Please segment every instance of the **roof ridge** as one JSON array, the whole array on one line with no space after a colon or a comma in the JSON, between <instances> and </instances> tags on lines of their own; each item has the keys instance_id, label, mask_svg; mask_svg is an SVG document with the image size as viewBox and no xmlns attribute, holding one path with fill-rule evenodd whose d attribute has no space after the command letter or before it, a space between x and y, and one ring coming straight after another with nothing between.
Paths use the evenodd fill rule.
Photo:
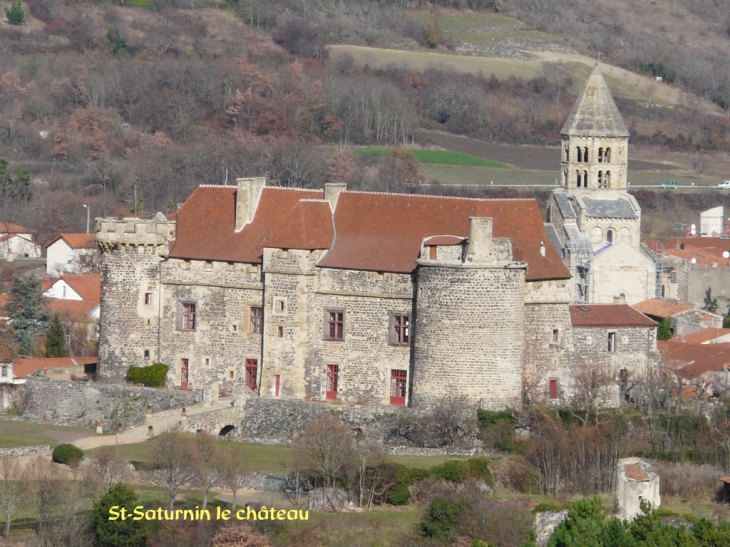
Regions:
<instances>
[{"instance_id":1,"label":"roof ridge","mask_svg":"<svg viewBox=\"0 0 730 547\"><path fill-rule=\"evenodd\" d=\"M358 190L354 191L346 190L342 193L355 194L380 195L410 197L419 197L443 199L452 199L478 201L536 201L536 198L480 198L451 196L443 196L428 194L412 194L388 192Z\"/></svg>"}]
</instances>

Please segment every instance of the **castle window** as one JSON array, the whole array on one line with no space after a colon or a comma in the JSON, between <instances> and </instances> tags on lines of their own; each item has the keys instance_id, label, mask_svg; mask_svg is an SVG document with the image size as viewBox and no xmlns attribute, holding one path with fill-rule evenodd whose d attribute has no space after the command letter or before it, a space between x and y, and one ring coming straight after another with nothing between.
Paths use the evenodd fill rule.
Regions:
<instances>
[{"instance_id":1,"label":"castle window","mask_svg":"<svg viewBox=\"0 0 730 547\"><path fill-rule=\"evenodd\" d=\"M616 332L609 332L608 335L608 340L607 351L610 352L616 352Z\"/></svg>"},{"instance_id":2,"label":"castle window","mask_svg":"<svg viewBox=\"0 0 730 547\"><path fill-rule=\"evenodd\" d=\"M608 231L607 229L606 238L608 243L612 243L614 238L614 231L610 229Z\"/></svg>"},{"instance_id":3,"label":"castle window","mask_svg":"<svg viewBox=\"0 0 730 547\"><path fill-rule=\"evenodd\" d=\"M326 400L336 400L337 398L338 387L339 365L327 365L326 392Z\"/></svg>"},{"instance_id":4,"label":"castle window","mask_svg":"<svg viewBox=\"0 0 730 547\"><path fill-rule=\"evenodd\" d=\"M608 188L610 187L611 177L611 172L607 170L605 174L604 187Z\"/></svg>"},{"instance_id":5,"label":"castle window","mask_svg":"<svg viewBox=\"0 0 730 547\"><path fill-rule=\"evenodd\" d=\"M577 147L577 162L580 163L583 161L582 156L582 149L579 147Z\"/></svg>"},{"instance_id":6,"label":"castle window","mask_svg":"<svg viewBox=\"0 0 730 547\"><path fill-rule=\"evenodd\" d=\"M146 361L150 359L150 351L149 349L145 349L144 352L144 360L146 360Z\"/></svg>"},{"instance_id":7,"label":"castle window","mask_svg":"<svg viewBox=\"0 0 730 547\"><path fill-rule=\"evenodd\" d=\"M210 366L210 358L205 358L205 366L208 367Z\"/></svg>"},{"instance_id":8,"label":"castle window","mask_svg":"<svg viewBox=\"0 0 730 547\"><path fill-rule=\"evenodd\" d=\"M284 337L284 327L282 326L278 326L277 329L277 337L282 338Z\"/></svg>"},{"instance_id":9,"label":"castle window","mask_svg":"<svg viewBox=\"0 0 730 547\"><path fill-rule=\"evenodd\" d=\"M145 305L151 305L152 303L152 294L151 292L147 292L146 294L145 292L145 297L144 301Z\"/></svg>"},{"instance_id":10,"label":"castle window","mask_svg":"<svg viewBox=\"0 0 730 547\"><path fill-rule=\"evenodd\" d=\"M233 332L237 332L237 330L238 326L236 324L232 324L232 330Z\"/></svg>"},{"instance_id":11,"label":"castle window","mask_svg":"<svg viewBox=\"0 0 730 547\"><path fill-rule=\"evenodd\" d=\"M588 187L588 175L587 171L584 171L583 174L583 187L586 188Z\"/></svg>"},{"instance_id":12,"label":"castle window","mask_svg":"<svg viewBox=\"0 0 730 547\"><path fill-rule=\"evenodd\" d=\"M553 329L552 334L552 342L554 343L558 343L559 341L559 329Z\"/></svg>"},{"instance_id":13,"label":"castle window","mask_svg":"<svg viewBox=\"0 0 730 547\"><path fill-rule=\"evenodd\" d=\"M576 170L576 175L577 187L580 188L581 186L581 174L579 170Z\"/></svg>"},{"instance_id":14,"label":"castle window","mask_svg":"<svg viewBox=\"0 0 730 547\"><path fill-rule=\"evenodd\" d=\"M344 310L325 310L324 338L328 340L344 340L344 318L345 314Z\"/></svg>"},{"instance_id":15,"label":"castle window","mask_svg":"<svg viewBox=\"0 0 730 547\"><path fill-rule=\"evenodd\" d=\"M410 315L401 314L403 315L390 314L389 327L390 334L389 339L389 343L393 345L408 345L410 340Z\"/></svg>"},{"instance_id":16,"label":"castle window","mask_svg":"<svg viewBox=\"0 0 730 547\"><path fill-rule=\"evenodd\" d=\"M8 366L4 365L0 367L0 376L3 377L7 377L8 375Z\"/></svg>"},{"instance_id":17,"label":"castle window","mask_svg":"<svg viewBox=\"0 0 730 547\"><path fill-rule=\"evenodd\" d=\"M610 148L606 148L604 156L604 163L610 163L611 161L611 150Z\"/></svg>"},{"instance_id":18,"label":"castle window","mask_svg":"<svg viewBox=\"0 0 730 547\"><path fill-rule=\"evenodd\" d=\"M599 148L598 151L598 162L601 163L603 162L603 148Z\"/></svg>"},{"instance_id":19,"label":"castle window","mask_svg":"<svg viewBox=\"0 0 730 547\"><path fill-rule=\"evenodd\" d=\"M551 379L549 382L549 399L554 400L558 398L558 380L556 379Z\"/></svg>"},{"instance_id":20,"label":"castle window","mask_svg":"<svg viewBox=\"0 0 730 547\"><path fill-rule=\"evenodd\" d=\"M565 161L568 162L570 161L569 148L569 146L566 146L565 149Z\"/></svg>"},{"instance_id":21,"label":"castle window","mask_svg":"<svg viewBox=\"0 0 730 547\"><path fill-rule=\"evenodd\" d=\"M589 161L589 156L588 147L585 147L584 150L583 161L586 163L590 162Z\"/></svg>"},{"instance_id":22,"label":"castle window","mask_svg":"<svg viewBox=\"0 0 730 547\"><path fill-rule=\"evenodd\" d=\"M263 331L263 308L256 306L250 306L250 333L255 334L261 334Z\"/></svg>"},{"instance_id":23,"label":"castle window","mask_svg":"<svg viewBox=\"0 0 730 547\"><path fill-rule=\"evenodd\" d=\"M280 375L275 375L275 396L278 397L280 396Z\"/></svg>"},{"instance_id":24,"label":"castle window","mask_svg":"<svg viewBox=\"0 0 730 547\"><path fill-rule=\"evenodd\" d=\"M273 312L278 315L286 314L286 309L287 307L285 298L274 298L273 305Z\"/></svg>"},{"instance_id":25,"label":"castle window","mask_svg":"<svg viewBox=\"0 0 730 547\"><path fill-rule=\"evenodd\" d=\"M196 303L183 302L179 304L178 322L177 326L178 330L195 330L196 326Z\"/></svg>"},{"instance_id":26,"label":"castle window","mask_svg":"<svg viewBox=\"0 0 730 547\"><path fill-rule=\"evenodd\" d=\"M597 180L597 187L600 188L602 187L603 181L603 173L602 171L598 171Z\"/></svg>"},{"instance_id":27,"label":"castle window","mask_svg":"<svg viewBox=\"0 0 730 547\"><path fill-rule=\"evenodd\" d=\"M391 370L390 397L390 405L405 405L406 392L407 386L407 370Z\"/></svg>"},{"instance_id":28,"label":"castle window","mask_svg":"<svg viewBox=\"0 0 730 547\"><path fill-rule=\"evenodd\" d=\"M245 359L245 369L246 373L245 380L247 386L251 389L255 391L257 384L257 376L258 364L257 359Z\"/></svg>"}]
</instances>

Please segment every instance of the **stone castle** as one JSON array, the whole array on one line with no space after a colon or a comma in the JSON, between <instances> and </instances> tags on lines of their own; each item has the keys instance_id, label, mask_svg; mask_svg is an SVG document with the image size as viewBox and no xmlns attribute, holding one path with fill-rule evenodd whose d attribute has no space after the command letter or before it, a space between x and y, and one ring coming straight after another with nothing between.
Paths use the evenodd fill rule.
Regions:
<instances>
[{"instance_id":1,"label":"stone castle","mask_svg":"<svg viewBox=\"0 0 730 547\"><path fill-rule=\"evenodd\" d=\"M594 72L565 127L563 159L564 187L554 192L549 207L551 224L545 224L534 199L478 199L354 192L339 183L326 184L323 191L270 187L263 178L238 179L236 186L200 186L172 216L157 215L152 219L98 219L95 232L102 254L99 375L108 381L122 380L129 366L160 362L170 365L168 384L196 390L214 382L246 387L262 398L426 407L449 394L487 409L516 406L524 398L561 402L581 396L580 370L602 366L618 385L623 377L645 374L656 349L655 323L623 303L603 303L609 290L623 290L625 301L640 297L641 287L605 282L612 270L597 259L616 246L616 260L642 252L639 242L640 208L626 190L627 132L599 72Z\"/></svg>"}]
</instances>

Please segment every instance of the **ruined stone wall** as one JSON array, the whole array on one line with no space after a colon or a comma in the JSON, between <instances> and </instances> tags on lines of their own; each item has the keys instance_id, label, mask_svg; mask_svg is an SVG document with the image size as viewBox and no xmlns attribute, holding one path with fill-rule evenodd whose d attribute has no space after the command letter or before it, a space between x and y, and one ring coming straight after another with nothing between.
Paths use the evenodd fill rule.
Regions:
<instances>
[{"instance_id":1,"label":"ruined stone wall","mask_svg":"<svg viewBox=\"0 0 730 547\"><path fill-rule=\"evenodd\" d=\"M524 288L524 267L491 266L463 266L449 267L433 261L419 261L417 289L417 305L413 344L414 350L412 374L412 403L417 406L425 406L450 393L480 404L483 408L498 409L516 405L520 400L522 388L522 365L525 323Z\"/></svg>"},{"instance_id":2,"label":"ruined stone wall","mask_svg":"<svg viewBox=\"0 0 730 547\"><path fill-rule=\"evenodd\" d=\"M54 380L41 377L29 376L25 388L25 394L21 404L22 420L80 427L95 427L100 420L105 431L115 431L120 423L124 429L144 424L147 407L154 413L187 406L196 402L196 393L177 390L144 388L122 385Z\"/></svg>"},{"instance_id":3,"label":"ruined stone wall","mask_svg":"<svg viewBox=\"0 0 730 547\"><path fill-rule=\"evenodd\" d=\"M250 306L262 306L263 283L260 266L249 264L171 259L162 265L163 300L160 336L160 360L170 366L169 383L180 387L182 358L188 359L188 382L190 388L199 389L206 383L217 380L230 384L245 381L245 359L255 359L261 363L262 334L251 333L250 316ZM182 302L194 303L196 307L195 330L181 330Z\"/></svg>"},{"instance_id":4,"label":"ruined stone wall","mask_svg":"<svg viewBox=\"0 0 730 547\"><path fill-rule=\"evenodd\" d=\"M723 320L723 316L700 309L695 308L677 314L672 317L672 326L675 336L688 334L699 331L706 328L722 328Z\"/></svg>"},{"instance_id":5,"label":"ruined stone wall","mask_svg":"<svg viewBox=\"0 0 730 547\"><path fill-rule=\"evenodd\" d=\"M569 308L572 280L551 280L541 282L527 282L525 290L525 340L523 358L523 380L525 393L532 401L543 401L548 398L549 381L557 378L562 385L570 375L571 323Z\"/></svg>"}]
</instances>

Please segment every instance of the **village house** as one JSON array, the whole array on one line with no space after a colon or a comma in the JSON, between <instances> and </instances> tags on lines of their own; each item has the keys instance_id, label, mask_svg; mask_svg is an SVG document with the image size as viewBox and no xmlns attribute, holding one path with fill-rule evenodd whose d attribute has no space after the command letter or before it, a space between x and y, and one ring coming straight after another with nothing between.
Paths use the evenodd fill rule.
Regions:
<instances>
[{"instance_id":1,"label":"village house","mask_svg":"<svg viewBox=\"0 0 730 547\"><path fill-rule=\"evenodd\" d=\"M657 321L666 318L670 318L670 329L673 336L680 336L708 329L714 329L722 327L723 317L719 315L676 300L668 299L651 299L634 304L632 308Z\"/></svg>"},{"instance_id":2,"label":"village house","mask_svg":"<svg viewBox=\"0 0 730 547\"><path fill-rule=\"evenodd\" d=\"M62 233L45 246L46 252L46 273L53 278L65 274L81 274L98 272L100 255L94 234L79 234L75 233L67 234Z\"/></svg>"},{"instance_id":3,"label":"village house","mask_svg":"<svg viewBox=\"0 0 730 547\"><path fill-rule=\"evenodd\" d=\"M11 260L15 258L40 258L42 255L42 250L40 246L33 242L33 237L34 231L13 223L0 221L0 259Z\"/></svg>"}]
</instances>

